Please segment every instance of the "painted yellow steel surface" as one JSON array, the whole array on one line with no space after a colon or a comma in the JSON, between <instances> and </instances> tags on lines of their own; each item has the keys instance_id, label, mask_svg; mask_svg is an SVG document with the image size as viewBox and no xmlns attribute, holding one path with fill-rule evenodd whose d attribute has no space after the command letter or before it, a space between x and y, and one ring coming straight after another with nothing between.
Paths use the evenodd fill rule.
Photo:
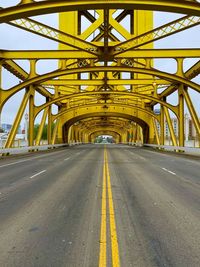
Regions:
<instances>
[{"instance_id":1,"label":"painted yellow steel surface","mask_svg":"<svg viewBox=\"0 0 200 267\"><path fill-rule=\"evenodd\" d=\"M5 50L0 48L0 68L1 74L4 68L20 79L20 83L6 90L0 89L0 113L11 98L26 88L24 97L18 109L11 131L5 144L6 148L12 147L25 110L29 109L29 146L40 145L42 134L47 123L48 143L94 142L97 135L112 135L116 142L131 143L139 142L165 144L165 128L168 126L172 142L176 146L184 146L185 142L184 115L186 105L197 133L200 137L200 124L197 111L188 90L192 90L200 94L200 85L194 79L200 72L200 48L173 48L173 42L171 49L157 49L153 47L155 42L193 27L199 27L200 21L200 5L198 1L177 0L163 1L150 1L136 0L118 1L114 0L104 1L58 1L42 1L22 0L19 5L0 9L0 23L6 23L12 26L28 32L42 37L58 43L58 50ZM153 11L171 12L185 14L180 18L164 24L156 28L153 24ZM59 30L29 17L52 13L59 13ZM37 69L38 62L46 60L57 60L58 66L56 70L39 75ZM176 69L174 73L155 68L155 59L175 61ZM34 124L38 115L42 115L39 129L34 141ZM35 105L35 92L45 98L45 104ZM16 60L28 60L30 64L30 70L26 71ZM185 59L192 59L197 61L185 72L184 65ZM178 134L176 134L171 119L172 113L178 120ZM167 98L177 93L178 99L176 104L172 104ZM57 105L58 111L52 114L53 105ZM102 252L102 263L104 259L104 252Z\"/></svg>"}]
</instances>

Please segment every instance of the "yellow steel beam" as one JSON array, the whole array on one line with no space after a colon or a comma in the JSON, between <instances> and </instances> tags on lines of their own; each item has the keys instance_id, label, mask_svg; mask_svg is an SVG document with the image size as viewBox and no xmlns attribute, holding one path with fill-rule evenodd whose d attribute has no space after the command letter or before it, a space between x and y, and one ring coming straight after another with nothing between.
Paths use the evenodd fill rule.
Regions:
<instances>
[{"instance_id":1,"label":"yellow steel beam","mask_svg":"<svg viewBox=\"0 0 200 267\"><path fill-rule=\"evenodd\" d=\"M163 79L136 79L132 80L128 79L123 79L119 80L115 79L108 79L107 84L110 85L118 86L119 85L153 85L153 83L156 83L158 85L168 85L172 84L170 82ZM104 84L104 81L101 79L87 80L89 79L82 80L68 79L70 80L64 79L62 80L53 80L47 81L42 83L42 85L59 86L63 85L64 86L76 85L99 86Z\"/></svg>"},{"instance_id":2,"label":"yellow steel beam","mask_svg":"<svg viewBox=\"0 0 200 267\"><path fill-rule=\"evenodd\" d=\"M27 90L25 93L20 106L17 113L12 127L5 144L5 148L11 148L15 139L16 134L23 115L25 111L25 109L27 105L29 98L31 94L31 90Z\"/></svg>"},{"instance_id":3,"label":"yellow steel beam","mask_svg":"<svg viewBox=\"0 0 200 267\"><path fill-rule=\"evenodd\" d=\"M118 105L110 104L105 107L101 105L98 105L94 107L93 105L84 105L77 108L72 108L63 110L58 114L52 116L53 120L57 120L56 119L61 117L63 119L67 121L71 119L72 119L76 120L73 122L76 122L86 118L91 118L99 116L104 117L111 117L124 118L129 120L133 120L136 119L141 122L145 122L144 116L140 118L136 116L138 115L137 111L140 111L140 115L145 114L150 115L150 117L154 117L155 119L159 120L158 116L151 112L145 109L135 106L135 107L127 105L122 106ZM146 119L146 123L149 124L149 116L147 121ZM63 115L67 115L64 118Z\"/></svg>"},{"instance_id":4,"label":"yellow steel beam","mask_svg":"<svg viewBox=\"0 0 200 267\"><path fill-rule=\"evenodd\" d=\"M81 51L86 51L90 54L96 55L100 55L101 53L100 49L95 45L89 42L83 40L77 37L61 31L34 20L30 19L26 19L22 18L14 21L9 22L8 24L22 29L33 33L49 39L72 47L80 50Z\"/></svg>"},{"instance_id":5,"label":"yellow steel beam","mask_svg":"<svg viewBox=\"0 0 200 267\"><path fill-rule=\"evenodd\" d=\"M17 77L22 80L24 80L28 79L29 75L25 70L20 67L17 63L12 60L11 61L12 56L11 58L7 60L3 60L2 65L3 67ZM47 97L51 98L52 96L46 89L41 86L37 86L39 87L36 87L36 90L44 96ZM0 53L0 59L1 57L1 51ZM19 53L21 53L20 51Z\"/></svg>"},{"instance_id":6,"label":"yellow steel beam","mask_svg":"<svg viewBox=\"0 0 200 267\"><path fill-rule=\"evenodd\" d=\"M31 91L29 99L29 120L28 137L28 144L29 146L33 146L34 144L34 117L35 109L34 100L34 96L35 92L33 86L30 86L29 90Z\"/></svg>"},{"instance_id":7,"label":"yellow steel beam","mask_svg":"<svg viewBox=\"0 0 200 267\"><path fill-rule=\"evenodd\" d=\"M84 93L78 93L70 95L66 95L58 98L56 98L40 106L36 107L37 111L37 113L39 112L50 105L51 105L59 101L72 99L76 97L96 96L105 96L105 98L107 94L108 96L121 97L128 97L129 99L133 97L135 98L136 97L144 99L148 99L154 101L156 101L162 105L166 106L167 107L175 113L177 113L177 107L170 104L166 102L156 98L152 96L146 95L140 93L132 92L126 93L128 92L113 92L115 93L107 92L86 92Z\"/></svg>"},{"instance_id":8,"label":"yellow steel beam","mask_svg":"<svg viewBox=\"0 0 200 267\"><path fill-rule=\"evenodd\" d=\"M10 59L13 59L11 56L9 60L7 60L3 61L2 64L3 67L17 77L22 80L24 80L28 78L28 73L21 68L17 63ZM1 55L0 57L1 59Z\"/></svg>"},{"instance_id":9,"label":"yellow steel beam","mask_svg":"<svg viewBox=\"0 0 200 267\"><path fill-rule=\"evenodd\" d=\"M126 27L125 29L121 24L116 21L117 20L111 17L110 20L110 25L113 26L114 29L118 29L116 30L126 39L128 39L132 37L132 36L128 31L127 29L126 31Z\"/></svg>"},{"instance_id":10,"label":"yellow steel beam","mask_svg":"<svg viewBox=\"0 0 200 267\"><path fill-rule=\"evenodd\" d=\"M114 58L120 58L118 59L127 58L131 58L135 59L144 58L142 59L149 58L192 58L199 57L200 55L200 49L198 48L194 49L186 48L184 49L144 49L132 50L123 52L120 54L115 56Z\"/></svg>"},{"instance_id":11,"label":"yellow steel beam","mask_svg":"<svg viewBox=\"0 0 200 267\"><path fill-rule=\"evenodd\" d=\"M48 109L50 108L48 108L44 109L44 110L41 121L39 127L38 133L35 141L35 145L38 146L40 145L42 135L46 120L48 113Z\"/></svg>"},{"instance_id":12,"label":"yellow steel beam","mask_svg":"<svg viewBox=\"0 0 200 267\"><path fill-rule=\"evenodd\" d=\"M196 26L200 24L200 17L194 16L186 16L182 18L166 24L159 27L148 32L147 32L135 37L121 43L117 45L112 48L111 52L113 55L117 55L125 52L132 49L137 48L144 45L161 39L171 35L190 28Z\"/></svg>"},{"instance_id":13,"label":"yellow steel beam","mask_svg":"<svg viewBox=\"0 0 200 267\"><path fill-rule=\"evenodd\" d=\"M99 126L109 126L116 125L120 127L125 128L127 127L128 129L130 126L129 122L131 121L123 119L125 120L124 121L120 120L119 121L116 119L112 119L112 120L109 118L103 118L103 121L102 118L98 118L100 119L90 119L90 120L86 122L83 120L80 122L78 126L81 128L92 128L94 125L94 127Z\"/></svg>"},{"instance_id":14,"label":"yellow steel beam","mask_svg":"<svg viewBox=\"0 0 200 267\"><path fill-rule=\"evenodd\" d=\"M56 138L58 130L59 123L60 119L58 118L55 123L55 125L53 131L52 138L52 142L51 140L52 145L54 145L56 141Z\"/></svg>"},{"instance_id":15,"label":"yellow steel beam","mask_svg":"<svg viewBox=\"0 0 200 267\"><path fill-rule=\"evenodd\" d=\"M178 146L177 140L175 135L172 122L170 117L169 110L165 107L164 106L164 111L167 123L169 128L170 134L172 140L173 146Z\"/></svg>"},{"instance_id":16,"label":"yellow steel beam","mask_svg":"<svg viewBox=\"0 0 200 267\"><path fill-rule=\"evenodd\" d=\"M183 1L175 0L169 0L171 1L163 0L164 1L156 0L148 0L150 1L142 0L125 0L121 1L115 0L86 0L73 1L54 0L50 0L37 2L22 0L20 5L14 7L2 9L0 13L0 23L7 22L21 18L26 17L54 13L69 11L85 10L98 9L106 9L104 8L113 9L127 9L153 10L171 12L199 16L200 12L200 5L198 2L182 0Z\"/></svg>"},{"instance_id":17,"label":"yellow steel beam","mask_svg":"<svg viewBox=\"0 0 200 267\"><path fill-rule=\"evenodd\" d=\"M184 75L186 79L189 79L190 80L194 78L199 75L200 71L200 61L199 61L193 65L190 69L186 71ZM162 92L162 93L157 96L160 98L162 98L168 96L177 90L177 86L171 86L169 87Z\"/></svg>"},{"instance_id":18,"label":"yellow steel beam","mask_svg":"<svg viewBox=\"0 0 200 267\"><path fill-rule=\"evenodd\" d=\"M160 144L163 145L165 144L165 116L164 109L164 105L161 105L160 110ZM166 99L163 99L163 101L166 101Z\"/></svg>"},{"instance_id":19,"label":"yellow steel beam","mask_svg":"<svg viewBox=\"0 0 200 267\"><path fill-rule=\"evenodd\" d=\"M187 89L186 91L186 87L184 91L183 89L183 93L184 97L186 103L192 119L194 123L194 125L198 135L200 136L200 121L198 117L197 113L191 99L189 94L188 91Z\"/></svg>"},{"instance_id":20,"label":"yellow steel beam","mask_svg":"<svg viewBox=\"0 0 200 267\"><path fill-rule=\"evenodd\" d=\"M98 59L98 57L89 53L85 51L67 50L47 50L43 51L39 50L31 50L27 51L27 50L14 51L4 50L0 50L0 58L5 59L22 59L20 60L27 59L68 59ZM182 49L143 49L128 51L114 57L109 55L109 60L114 59L134 58L138 59L153 58L194 58L200 56L200 48L184 48L186 49L180 48ZM6 64L7 60L4 64Z\"/></svg>"},{"instance_id":21,"label":"yellow steel beam","mask_svg":"<svg viewBox=\"0 0 200 267\"><path fill-rule=\"evenodd\" d=\"M24 50L16 51L0 50L0 58L9 59L97 59L97 56L93 55L86 51L70 50L44 50L45 51L37 50Z\"/></svg>"},{"instance_id":22,"label":"yellow steel beam","mask_svg":"<svg viewBox=\"0 0 200 267\"><path fill-rule=\"evenodd\" d=\"M52 106L49 106L48 109L48 116L47 131L47 136L48 144L51 145L52 143ZM48 98L47 101L49 101Z\"/></svg>"},{"instance_id":23,"label":"yellow steel beam","mask_svg":"<svg viewBox=\"0 0 200 267\"><path fill-rule=\"evenodd\" d=\"M112 131L116 132L121 133L125 132L126 130L120 127L95 127L92 129L88 130L88 133L91 134L95 132L98 132L104 130L102 131L107 131L111 132Z\"/></svg>"},{"instance_id":24,"label":"yellow steel beam","mask_svg":"<svg viewBox=\"0 0 200 267\"><path fill-rule=\"evenodd\" d=\"M114 72L135 73L148 75L157 77L165 79L170 81L173 82L181 83L197 91L198 92L200 92L200 85L197 84L184 78L177 75L171 74L153 69L144 68L130 67L111 67L113 66L105 67L101 67L100 65L100 67L76 68L75 69L61 70L56 71L46 74L38 76L23 82L20 84L7 91L10 97L11 96L25 87L29 86L32 84L38 84L45 81L56 77L60 77L66 75L76 74L81 73L104 72L106 71L109 72Z\"/></svg>"},{"instance_id":25,"label":"yellow steel beam","mask_svg":"<svg viewBox=\"0 0 200 267\"><path fill-rule=\"evenodd\" d=\"M183 91L184 89L181 85L178 90L179 101L178 106L178 110L179 116L178 123L179 139L179 145L180 147L184 147L185 143L185 137L184 139L185 133L185 114L184 110L185 112L184 101L184 96Z\"/></svg>"},{"instance_id":26,"label":"yellow steel beam","mask_svg":"<svg viewBox=\"0 0 200 267\"><path fill-rule=\"evenodd\" d=\"M160 145L160 140L158 131L157 126L155 119L155 118L152 117L152 119L154 130L155 135L157 144Z\"/></svg>"}]
</instances>

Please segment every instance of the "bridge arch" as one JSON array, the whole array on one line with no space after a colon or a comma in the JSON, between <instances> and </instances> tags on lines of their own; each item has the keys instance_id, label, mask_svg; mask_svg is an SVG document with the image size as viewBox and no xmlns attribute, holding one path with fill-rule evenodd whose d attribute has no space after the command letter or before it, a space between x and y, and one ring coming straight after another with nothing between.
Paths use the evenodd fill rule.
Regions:
<instances>
[{"instance_id":1,"label":"bridge arch","mask_svg":"<svg viewBox=\"0 0 200 267\"><path fill-rule=\"evenodd\" d=\"M0 23L2 23L21 18L26 17L54 13L69 11L87 10L94 9L102 9L106 8L115 9L132 9L153 10L170 12L186 14L195 15L199 16L200 8L198 2L188 1L179 1L173 0L169 1L165 0L166 1L152 0L148 1L142 0L123 0L123 3L116 0L109 0L109 2L106 0L95 1L91 0L87 1L83 0L76 1L75 3L69 2L64 2L60 0L48 1L47 2L43 1L39 2L29 1L28 3L24 0L17 6L12 8L6 8L1 11L0 19Z\"/></svg>"},{"instance_id":2,"label":"bridge arch","mask_svg":"<svg viewBox=\"0 0 200 267\"><path fill-rule=\"evenodd\" d=\"M123 72L132 73L143 74L166 79L176 83L182 84L195 90L200 93L200 86L197 84L183 77L174 74L170 74L165 72L147 68L127 67L117 67L119 66L113 67L114 66L105 67L100 66L100 67L77 68L73 69L61 70L54 71L46 74L37 76L24 81L18 85L13 87L8 90L6 90L10 97L19 91L32 85L41 83L50 79L51 79L67 75L84 73L101 72Z\"/></svg>"},{"instance_id":3,"label":"bridge arch","mask_svg":"<svg viewBox=\"0 0 200 267\"><path fill-rule=\"evenodd\" d=\"M21 90L25 89L24 97L19 108L10 139L6 147L11 146L19 124L25 110L31 101L30 116L32 120L29 124L33 135L34 118L42 111L44 111L41 121L44 126L48 119L49 124L56 120L60 122L61 127L66 126L68 120L72 119L72 114L75 119L79 116L85 116L96 113L106 116L123 114L142 120L138 123L144 124L153 129L151 121L162 121L162 135L164 131L164 121L167 117L169 128L173 131L170 122L169 110L173 112L178 119L178 125L181 130L181 136L178 141L183 145L184 131L184 100L188 106L197 131L200 132L199 122L188 93L188 87L200 93L200 87L193 79L198 71L198 66L191 71L184 71L183 66L184 58L184 50L177 55L175 50L170 52L165 49L164 58L172 58L176 60L177 71L173 74L155 69L151 65L154 58L161 58L162 51L153 51L152 42L164 37L199 24L198 18L194 16L200 14L200 6L199 1L177 0L164 1L126 0L121 3L117 0L87 1L81 0L74 2L57 0L48 1L22 0L18 5L0 10L0 22L6 22L12 25L53 40L59 43L60 53L46 51L45 55L36 51L30 57L26 51L23 56L30 62L30 71L26 72L12 61L20 57L20 53L15 51L2 51L1 55L3 68L20 78L24 82L7 90L1 90L1 108L7 100ZM87 12L80 11L92 9L99 11L98 18L94 16L91 21L92 25L97 20L98 24L95 31L100 30L100 36L94 40L90 40L80 25L81 21L74 14L87 17ZM145 14L144 10L159 10L169 12L178 12L188 15L182 18L153 29L152 18L152 11ZM33 16L39 14L48 14L60 11L60 31L46 25L30 19L26 19L28 15ZM38 67L37 62L48 57L52 59L59 59L60 68L55 71L41 75L37 75L36 67ZM124 16L129 16L132 29L139 34L133 37L132 30L121 29ZM35 105L34 98L35 91L46 97L46 103L39 106ZM109 27L126 33L123 40L109 32ZM77 25L72 31L65 25L65 10L69 20ZM82 78L81 73L94 81L84 85L84 80L76 84L72 82ZM178 95L177 105L172 105L168 96L174 92ZM143 45L150 51L131 54L131 49L139 51L138 47ZM114 15L114 10L123 7L123 12L117 20ZM187 58L198 57L197 49L187 54ZM52 113L53 104L58 105L59 111L56 115ZM150 22L148 26L143 25L143 20L147 14ZM123 80L123 73L131 74L118 84L115 80ZM76 54L69 51L67 55L63 52L71 47ZM156 103L161 111L154 114ZM174 30L166 33L165 28ZM64 42L61 36L68 36ZM161 31L156 38L154 33ZM57 82L52 80L63 77ZM19 24L13 20L19 18ZM125 80L133 82L127 85ZM54 88L51 94L48 89ZM192 21L189 15L194 15ZM38 24L43 28L38 30ZM51 32L45 33L48 28ZM33 139L28 143L33 144ZM151 40L147 38L151 34ZM160 91L162 84L164 89ZM157 136L161 140L163 136ZM74 44L75 39L78 43ZM144 37L148 39L145 42ZM51 130L48 135L51 136ZM107 25L107 29L103 26ZM98 77L98 81L94 80Z\"/></svg>"},{"instance_id":4,"label":"bridge arch","mask_svg":"<svg viewBox=\"0 0 200 267\"><path fill-rule=\"evenodd\" d=\"M72 112L63 118L63 121L61 118L61 125L63 129L63 137L65 142L69 141L68 140L68 133L70 126L76 123L77 122L87 118L102 117L107 117L124 118L130 121L136 122L143 129L143 133L145 141L148 141L149 129L150 125L150 121L148 117L144 118L144 116L142 117L143 119L138 118L140 117L136 117L132 109L128 110L130 111L118 109L118 111L113 110L107 111L105 112L101 109L94 111L91 107L91 110L84 108L79 114L75 114Z\"/></svg>"}]
</instances>

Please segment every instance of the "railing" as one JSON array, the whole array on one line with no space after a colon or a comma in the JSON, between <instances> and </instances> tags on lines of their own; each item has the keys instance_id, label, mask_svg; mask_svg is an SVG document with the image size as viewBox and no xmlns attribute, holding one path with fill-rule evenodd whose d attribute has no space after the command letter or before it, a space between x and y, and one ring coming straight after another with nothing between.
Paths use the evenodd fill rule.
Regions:
<instances>
[{"instance_id":1,"label":"railing","mask_svg":"<svg viewBox=\"0 0 200 267\"><path fill-rule=\"evenodd\" d=\"M56 144L54 145L35 146L29 146L17 148L10 148L4 149L6 148L0 149L0 154L6 155L11 154L17 154L29 152L38 151L42 151L46 150L51 149L62 147L68 146L68 144Z\"/></svg>"},{"instance_id":2,"label":"railing","mask_svg":"<svg viewBox=\"0 0 200 267\"><path fill-rule=\"evenodd\" d=\"M196 154L200 155L200 148L186 147L173 146L163 145L146 144L145 144L143 146L156 148L161 149L167 150L170 151L176 151L181 152L179 151L191 154Z\"/></svg>"}]
</instances>

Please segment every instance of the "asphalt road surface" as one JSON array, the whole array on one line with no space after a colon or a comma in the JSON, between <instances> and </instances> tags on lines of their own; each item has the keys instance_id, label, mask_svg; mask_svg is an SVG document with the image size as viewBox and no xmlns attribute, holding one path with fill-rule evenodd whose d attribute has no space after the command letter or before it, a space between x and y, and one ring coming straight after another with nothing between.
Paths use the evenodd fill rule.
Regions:
<instances>
[{"instance_id":1,"label":"asphalt road surface","mask_svg":"<svg viewBox=\"0 0 200 267\"><path fill-rule=\"evenodd\" d=\"M0 267L79 267L131 267L155 267L159 266L174 267L200 267L200 159L169 153L158 152L148 149L117 145L83 145L19 156L0 160Z\"/></svg>"}]
</instances>

